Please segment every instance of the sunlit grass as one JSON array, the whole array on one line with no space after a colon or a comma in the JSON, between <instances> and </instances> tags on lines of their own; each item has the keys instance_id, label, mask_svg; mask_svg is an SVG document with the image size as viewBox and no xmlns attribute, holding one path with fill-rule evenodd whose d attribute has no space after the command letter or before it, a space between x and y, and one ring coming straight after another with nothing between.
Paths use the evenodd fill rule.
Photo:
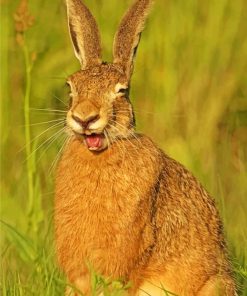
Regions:
<instances>
[{"instance_id":1,"label":"sunlit grass","mask_svg":"<svg viewBox=\"0 0 247 296\"><path fill-rule=\"evenodd\" d=\"M187 166L201 181L216 200L222 217L240 289L239 295L247 295L246 268L247 248L246 193L247 176L246 172L247 140L247 39L246 35L247 21L247 8L245 0L217 0L201 1L191 0L183 1L157 0L143 36L138 52L132 84L131 95L136 112L138 129L153 138L167 153ZM20 1L1 1L1 170L2 174L1 187L1 244L2 266L0 295L61 295L67 284L66 280L57 267L53 248L53 197L54 161L66 137L59 134L64 113L50 110L67 110L68 96L65 84L67 75L79 68L79 64L74 57L67 30L64 2L43 0L30 1L30 13L34 18L33 24L26 30L24 43L17 42L14 21L14 16ZM113 36L120 18L130 1L91 1L86 1L98 20L102 34L104 58L110 61ZM104 288L107 296L109 283L96 274L93 283L95 289ZM115 296L123 290L117 286ZM56 134L56 139L50 137Z\"/></svg>"}]
</instances>

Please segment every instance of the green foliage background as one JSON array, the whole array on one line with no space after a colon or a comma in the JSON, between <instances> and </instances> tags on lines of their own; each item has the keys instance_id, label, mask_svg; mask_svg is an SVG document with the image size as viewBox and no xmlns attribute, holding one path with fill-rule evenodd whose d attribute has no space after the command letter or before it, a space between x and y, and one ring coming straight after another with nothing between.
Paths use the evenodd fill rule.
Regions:
<instances>
[{"instance_id":1,"label":"green foliage background","mask_svg":"<svg viewBox=\"0 0 247 296\"><path fill-rule=\"evenodd\" d=\"M247 0L210 0L206 1L192 0L157 0L142 37L138 52L132 84L131 96L136 112L138 130L147 134L163 148L166 152L189 168L215 198L220 210L239 285L239 295L247 295L246 269L247 247L247 202L246 198L247 118ZM44 108L60 110L67 110L61 100L67 105L68 97L65 85L66 76L80 68L74 56L68 35L64 2L60 0L55 1L43 0L29 1L29 12L25 6L16 14L21 0L1 0L1 184L1 284L0 291L1 295L61 295L67 282L58 270L54 259L52 222L53 208L53 186L55 159L64 139L63 136L48 140L50 136L59 131L60 126L54 127L45 132L53 123L36 124L61 118L62 112L34 110ZM111 60L112 40L121 16L131 1L103 0L86 1L98 22L101 30L105 60ZM15 22L23 24L28 21L30 26L17 36ZM102 284L107 286L103 279L95 276L93 285Z\"/></svg>"}]
</instances>

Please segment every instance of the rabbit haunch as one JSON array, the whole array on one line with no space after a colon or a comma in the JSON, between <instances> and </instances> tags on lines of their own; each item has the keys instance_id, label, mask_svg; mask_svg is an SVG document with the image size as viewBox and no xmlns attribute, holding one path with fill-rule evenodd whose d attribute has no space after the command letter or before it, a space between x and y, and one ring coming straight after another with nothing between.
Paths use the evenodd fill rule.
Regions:
<instances>
[{"instance_id":1,"label":"rabbit haunch","mask_svg":"<svg viewBox=\"0 0 247 296\"><path fill-rule=\"evenodd\" d=\"M71 88L72 102L67 114L67 126L71 133L71 137L64 150L56 175L55 220L56 249L59 263L69 280L85 296L92 295L90 274L91 269L109 279L122 279L124 283L130 282L131 286L126 290L126 294L131 296L150 295L155 296L167 294L162 289L164 288L173 293L181 296L235 296L236 291L222 231L222 225L213 200L195 178L184 167L161 151L149 138L135 132L135 120L128 94L128 89L133 68L133 62L142 29L152 2L151 0L136 0L122 19L114 39L113 54L113 63L103 63L101 57L100 35L95 19L81 0L66 0L70 33L76 56L81 64L81 70L70 76L68 82ZM69 287L65 295L79 295Z\"/></svg>"}]
</instances>

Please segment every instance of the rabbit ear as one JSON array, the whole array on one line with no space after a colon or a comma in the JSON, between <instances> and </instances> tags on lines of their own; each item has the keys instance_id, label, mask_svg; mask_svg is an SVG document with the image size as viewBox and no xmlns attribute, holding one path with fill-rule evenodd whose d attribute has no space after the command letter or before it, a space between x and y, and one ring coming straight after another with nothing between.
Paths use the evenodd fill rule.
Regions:
<instances>
[{"instance_id":1,"label":"rabbit ear","mask_svg":"<svg viewBox=\"0 0 247 296\"><path fill-rule=\"evenodd\" d=\"M101 53L100 36L98 28L96 22L94 18L87 7L79 0L66 0L67 8L68 21L71 39L74 47L76 57L78 58L81 64L82 70L90 66L95 65L101 63Z\"/></svg>"},{"instance_id":2,"label":"rabbit ear","mask_svg":"<svg viewBox=\"0 0 247 296\"><path fill-rule=\"evenodd\" d=\"M142 30L143 30L145 21L152 4L153 0L137 0L127 12L123 18L120 24L117 32L114 38L113 53L114 63L118 64L123 68L129 79L131 75L133 70L133 62L140 39Z\"/></svg>"}]
</instances>

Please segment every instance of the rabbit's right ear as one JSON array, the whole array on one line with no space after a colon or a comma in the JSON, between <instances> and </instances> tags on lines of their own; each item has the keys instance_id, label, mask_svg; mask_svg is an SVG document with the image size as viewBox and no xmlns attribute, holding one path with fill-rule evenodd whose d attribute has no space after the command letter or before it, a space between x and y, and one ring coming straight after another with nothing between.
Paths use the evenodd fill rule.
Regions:
<instances>
[{"instance_id":1,"label":"rabbit's right ear","mask_svg":"<svg viewBox=\"0 0 247 296\"><path fill-rule=\"evenodd\" d=\"M78 58L81 64L82 69L84 69L91 66L96 65L101 63L101 53L100 36L98 28L96 22L94 18L87 7L79 0L66 0L67 8L68 21L71 39L74 47L76 57Z\"/></svg>"}]
</instances>

